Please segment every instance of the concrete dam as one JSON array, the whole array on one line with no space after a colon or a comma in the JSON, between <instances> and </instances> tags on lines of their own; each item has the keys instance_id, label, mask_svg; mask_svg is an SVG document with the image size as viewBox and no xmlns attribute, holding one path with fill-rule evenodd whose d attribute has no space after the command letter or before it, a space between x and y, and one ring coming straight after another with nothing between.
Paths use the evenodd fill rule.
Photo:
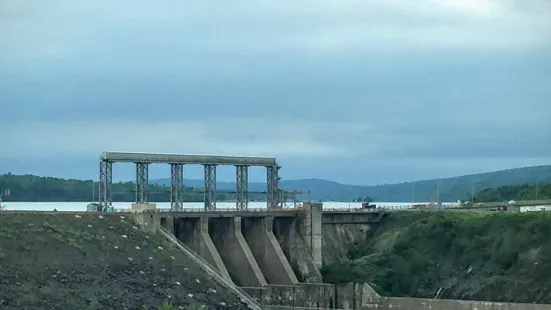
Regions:
<instances>
[{"instance_id":1,"label":"concrete dam","mask_svg":"<svg viewBox=\"0 0 551 310\"><path fill-rule=\"evenodd\" d=\"M100 210L105 211L112 207L112 164L118 162L136 163L136 202L133 206L135 220L142 229L151 232L160 232L208 273L232 290L255 309L392 309L452 309L456 310L517 309L551 309L551 305L500 303L412 298L381 297L366 283L324 284L320 271L321 267L347 257L348 252L357 242L366 238L369 230L390 215L389 211L378 209L367 209L336 211L322 211L322 203L304 203L301 208L288 208L284 207L290 191L278 188L280 166L274 158L169 154L104 152L100 157ZM150 164L169 164L171 168L171 207L170 211L154 210L154 205L149 203L148 178L148 168ZM204 210L183 210L183 165L204 165ZM236 209L227 211L218 210L216 204L216 169L217 165L234 165L236 170ZM249 210L248 167L264 167L266 171L266 195L267 207L263 210Z\"/></svg>"},{"instance_id":2,"label":"concrete dam","mask_svg":"<svg viewBox=\"0 0 551 310\"><path fill-rule=\"evenodd\" d=\"M134 214L139 225L145 230L152 231L162 229L172 234L181 242L215 268L220 275L241 288L263 305L322 308L340 308L334 285L323 284L320 269L323 264L323 231L327 226L331 236L339 239L341 228L350 225L363 227L378 222L388 214L383 211L368 211L351 213L346 211L323 212L321 203L305 203L302 208L296 209L265 211L234 211L230 212L212 211L182 212L157 212L147 211ZM351 287L349 294L354 294Z\"/></svg>"},{"instance_id":3,"label":"concrete dam","mask_svg":"<svg viewBox=\"0 0 551 310\"><path fill-rule=\"evenodd\" d=\"M366 237L366 233L376 225L384 225L384 219L391 215L384 210L356 211L322 211L321 203L306 203L299 209L256 211L143 212L133 214L141 228L152 232L158 230L169 233L199 256L229 283L233 283L265 309L413 309L455 309L459 310L514 309L551 309L551 305L522 304L412 298L380 297L367 283L352 283L335 285L323 283L320 271L321 266L346 257L349 249L357 242Z\"/></svg>"},{"instance_id":4,"label":"concrete dam","mask_svg":"<svg viewBox=\"0 0 551 310\"><path fill-rule=\"evenodd\" d=\"M338 243L351 244L362 235L363 228L380 221L383 217L389 215L383 211L355 212L339 211L323 212L321 203L304 203L303 208L273 211L239 211L223 212L219 211L175 212L142 212L134 215L143 229L151 231L155 231L162 227L175 236L183 243L188 246L212 265L225 277L240 286L293 285L300 282L313 283L322 283L319 270L323 262L324 228L332 240L325 243ZM347 248L345 244L339 251L344 257Z\"/></svg>"}]
</instances>

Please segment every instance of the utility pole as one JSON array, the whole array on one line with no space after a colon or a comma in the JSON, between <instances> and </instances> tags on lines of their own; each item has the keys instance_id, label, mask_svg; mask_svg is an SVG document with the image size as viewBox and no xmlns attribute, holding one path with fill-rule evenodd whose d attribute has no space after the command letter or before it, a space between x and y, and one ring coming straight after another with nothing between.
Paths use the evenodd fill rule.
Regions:
<instances>
[{"instance_id":1,"label":"utility pole","mask_svg":"<svg viewBox=\"0 0 551 310\"><path fill-rule=\"evenodd\" d=\"M437 187L436 186L437 194L437 204L439 208L441 207L440 194L439 190L440 184L440 180L438 180Z\"/></svg>"},{"instance_id":2,"label":"utility pole","mask_svg":"<svg viewBox=\"0 0 551 310\"><path fill-rule=\"evenodd\" d=\"M471 184L471 203L474 204L474 184L480 182L479 180L473 180Z\"/></svg>"},{"instance_id":3,"label":"utility pole","mask_svg":"<svg viewBox=\"0 0 551 310\"><path fill-rule=\"evenodd\" d=\"M536 196L535 200L538 200L539 196L539 185L541 177L538 177L536 181Z\"/></svg>"}]
</instances>

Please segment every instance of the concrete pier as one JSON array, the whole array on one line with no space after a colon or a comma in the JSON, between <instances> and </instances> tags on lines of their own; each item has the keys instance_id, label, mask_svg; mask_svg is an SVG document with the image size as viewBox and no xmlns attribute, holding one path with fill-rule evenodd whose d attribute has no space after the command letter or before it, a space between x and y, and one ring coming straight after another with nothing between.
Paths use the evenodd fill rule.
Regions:
<instances>
[{"instance_id":1,"label":"concrete pier","mask_svg":"<svg viewBox=\"0 0 551 310\"><path fill-rule=\"evenodd\" d=\"M300 282L309 283L322 283L322 276L311 254L311 241L308 246L299 231L300 219L298 218L276 218L274 221L274 233L285 255L293 268L294 271Z\"/></svg>"},{"instance_id":2,"label":"concrete pier","mask_svg":"<svg viewBox=\"0 0 551 310\"><path fill-rule=\"evenodd\" d=\"M231 281L230 275L221 257L209 235L209 223L208 218L204 217L200 218L175 218L174 233L176 237L204 259L211 265L216 268L225 279Z\"/></svg>"},{"instance_id":3,"label":"concrete pier","mask_svg":"<svg viewBox=\"0 0 551 310\"><path fill-rule=\"evenodd\" d=\"M269 284L288 285L298 284L298 280L278 242L273 233L273 217L266 217L262 218L242 218L242 232L253 254Z\"/></svg>"},{"instance_id":4,"label":"concrete pier","mask_svg":"<svg viewBox=\"0 0 551 310\"><path fill-rule=\"evenodd\" d=\"M232 277L237 284L243 286L266 286L267 282L248 245L241 231L241 217L235 217L233 218L211 218L209 225L209 233L229 272Z\"/></svg>"},{"instance_id":5,"label":"concrete pier","mask_svg":"<svg viewBox=\"0 0 551 310\"><path fill-rule=\"evenodd\" d=\"M303 208L304 206L305 212L300 216L303 218L300 222L299 228L299 232L303 237L307 247L310 249L312 257L317 267L321 268L323 263L322 258L322 218L323 212L322 203L304 203Z\"/></svg>"},{"instance_id":6,"label":"concrete pier","mask_svg":"<svg viewBox=\"0 0 551 310\"><path fill-rule=\"evenodd\" d=\"M219 211L181 211L161 212L154 210L145 210L134 214L138 223L144 230L155 231L161 226L170 232L214 267L218 269L223 277L243 286L286 285L295 285L299 283L322 283L322 277L319 269L322 265L323 226L331 232L332 226L353 225L363 221L363 226L380 221L385 212L356 213L337 211L323 212L321 203L304 203L302 209L282 209L267 211L248 211L244 210L217 212Z\"/></svg>"}]
</instances>

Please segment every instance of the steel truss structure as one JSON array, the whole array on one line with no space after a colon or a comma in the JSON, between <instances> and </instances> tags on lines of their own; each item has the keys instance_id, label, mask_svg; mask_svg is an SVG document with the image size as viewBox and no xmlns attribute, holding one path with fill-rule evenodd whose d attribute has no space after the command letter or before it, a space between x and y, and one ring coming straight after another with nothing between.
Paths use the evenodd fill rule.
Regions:
<instances>
[{"instance_id":1,"label":"steel truss structure","mask_svg":"<svg viewBox=\"0 0 551 310\"><path fill-rule=\"evenodd\" d=\"M171 164L171 210L181 210L183 207L183 164Z\"/></svg>"},{"instance_id":2,"label":"steel truss structure","mask_svg":"<svg viewBox=\"0 0 551 310\"><path fill-rule=\"evenodd\" d=\"M164 154L134 153L112 152L105 152L100 155L99 202L103 210L112 205L112 164L116 162L136 163L136 203L141 204L149 203L149 184L148 179L149 163L165 163L171 165L171 209L180 211L183 207L183 167L187 164L200 164L204 166L204 210L216 210L216 165L236 165L236 193L237 199L236 206L238 210L247 210L249 197L248 184L248 167L253 166L267 167L267 210L279 208L281 204L281 196L278 187L279 177L278 172L281 167L277 165L275 158L196 155Z\"/></svg>"},{"instance_id":3,"label":"steel truss structure","mask_svg":"<svg viewBox=\"0 0 551 310\"><path fill-rule=\"evenodd\" d=\"M241 165L237 165L236 168L236 210L248 210L248 194L249 196L248 187L248 166Z\"/></svg>"},{"instance_id":4,"label":"steel truss structure","mask_svg":"<svg viewBox=\"0 0 551 310\"><path fill-rule=\"evenodd\" d=\"M148 177L148 168L149 164L147 163L137 162L136 165L136 195L135 202L138 204L145 204L149 203L149 199L148 182L149 178Z\"/></svg>"},{"instance_id":5,"label":"steel truss structure","mask_svg":"<svg viewBox=\"0 0 551 310\"><path fill-rule=\"evenodd\" d=\"M99 195L99 203L102 207L102 210L104 210L108 207L112 207L112 162L108 161L100 160L100 166Z\"/></svg>"},{"instance_id":6,"label":"steel truss structure","mask_svg":"<svg viewBox=\"0 0 551 310\"><path fill-rule=\"evenodd\" d=\"M206 164L204 166L204 210L216 210L216 165Z\"/></svg>"},{"instance_id":7,"label":"steel truss structure","mask_svg":"<svg viewBox=\"0 0 551 310\"><path fill-rule=\"evenodd\" d=\"M278 172L281 167L279 166L267 166L267 210L276 209L280 206L279 199L278 183L280 178L279 177Z\"/></svg>"}]
</instances>

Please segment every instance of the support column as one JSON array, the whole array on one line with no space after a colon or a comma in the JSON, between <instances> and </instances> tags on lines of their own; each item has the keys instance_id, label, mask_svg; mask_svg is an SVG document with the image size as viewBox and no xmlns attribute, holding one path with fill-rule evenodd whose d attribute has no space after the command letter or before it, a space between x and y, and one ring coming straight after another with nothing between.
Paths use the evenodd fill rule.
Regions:
<instances>
[{"instance_id":1,"label":"support column","mask_svg":"<svg viewBox=\"0 0 551 310\"><path fill-rule=\"evenodd\" d=\"M273 217L266 217L260 218L256 217L242 218L242 233L265 278L269 284L280 285L294 285L299 283L299 282L290 265L273 232Z\"/></svg>"},{"instance_id":2,"label":"support column","mask_svg":"<svg viewBox=\"0 0 551 310\"><path fill-rule=\"evenodd\" d=\"M211 222L209 226L212 240L222 259L230 275L234 278L239 286L252 287L261 287L267 285L266 280L248 245L243 236L241 229L241 217L236 216L232 218L225 217L211 218Z\"/></svg>"},{"instance_id":3,"label":"support column","mask_svg":"<svg viewBox=\"0 0 551 310\"><path fill-rule=\"evenodd\" d=\"M145 204L149 203L148 186L148 163L138 162L136 165L136 204Z\"/></svg>"},{"instance_id":4,"label":"support column","mask_svg":"<svg viewBox=\"0 0 551 310\"><path fill-rule=\"evenodd\" d=\"M321 203L304 203L303 207L305 211L305 218L299 227L300 232L303 237L305 242L307 246L310 250L312 257L317 267L321 268L323 263L322 256L322 220L323 208Z\"/></svg>"},{"instance_id":5,"label":"support column","mask_svg":"<svg viewBox=\"0 0 551 310\"><path fill-rule=\"evenodd\" d=\"M237 165L236 168L236 210L248 210L248 166L243 166Z\"/></svg>"},{"instance_id":6,"label":"support column","mask_svg":"<svg viewBox=\"0 0 551 310\"><path fill-rule=\"evenodd\" d=\"M227 281L233 282L224 263L209 234L209 219L206 215L199 218L179 218L176 220L177 224L175 228L176 237L193 250L197 254L207 261L211 265L216 268Z\"/></svg>"},{"instance_id":7,"label":"support column","mask_svg":"<svg viewBox=\"0 0 551 310\"><path fill-rule=\"evenodd\" d=\"M205 180L204 189L204 210L216 210L216 165L208 164L204 164L204 182Z\"/></svg>"},{"instance_id":8,"label":"support column","mask_svg":"<svg viewBox=\"0 0 551 310\"><path fill-rule=\"evenodd\" d=\"M99 202L103 211L108 207L112 206L112 163L104 160L100 160L100 165L99 188Z\"/></svg>"},{"instance_id":9,"label":"support column","mask_svg":"<svg viewBox=\"0 0 551 310\"><path fill-rule=\"evenodd\" d=\"M267 209L269 210L273 209L278 208L279 204L278 185L279 179L278 172L281 167L279 166L267 166Z\"/></svg>"},{"instance_id":10,"label":"support column","mask_svg":"<svg viewBox=\"0 0 551 310\"><path fill-rule=\"evenodd\" d=\"M171 210L182 210L183 208L183 164L171 164Z\"/></svg>"}]
</instances>

